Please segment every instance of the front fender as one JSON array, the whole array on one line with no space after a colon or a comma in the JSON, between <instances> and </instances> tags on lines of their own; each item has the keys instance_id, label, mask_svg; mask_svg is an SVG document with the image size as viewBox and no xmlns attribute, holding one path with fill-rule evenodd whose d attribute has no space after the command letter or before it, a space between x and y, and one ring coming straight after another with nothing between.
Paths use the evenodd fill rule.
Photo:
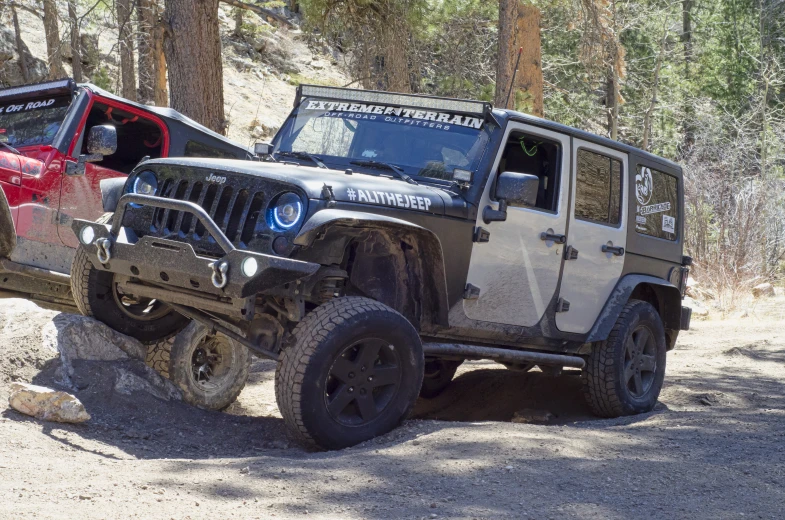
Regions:
<instances>
[{"instance_id":1,"label":"front fender","mask_svg":"<svg viewBox=\"0 0 785 520\"><path fill-rule=\"evenodd\" d=\"M404 280L412 291L418 291L423 313L421 326L425 327L429 324L448 326L448 305L446 276L442 246L439 239L431 230L404 220L383 215L338 209L325 209L315 213L303 226L293 242L301 248L298 258L327 265L342 263L348 245L368 232L378 231L396 240L394 246L401 250L401 242L407 242L409 247L417 250L411 257L416 259L417 278L421 281L420 285L408 280Z\"/></svg>"},{"instance_id":2,"label":"front fender","mask_svg":"<svg viewBox=\"0 0 785 520\"><path fill-rule=\"evenodd\" d=\"M0 188L0 258L5 257L9 257L16 245L16 232L12 214L5 194L2 188Z\"/></svg>"},{"instance_id":3,"label":"front fender","mask_svg":"<svg viewBox=\"0 0 785 520\"><path fill-rule=\"evenodd\" d=\"M116 178L102 179L99 184L102 198L102 204L104 212L115 212L119 200L123 194L123 189L126 182L126 177L114 177Z\"/></svg>"},{"instance_id":4,"label":"front fender","mask_svg":"<svg viewBox=\"0 0 785 520\"><path fill-rule=\"evenodd\" d=\"M607 339L623 308L636 290L640 293L641 286L648 286L656 297L657 301L653 302L661 317L665 329L673 332L667 336L671 339L667 348L673 348L676 335L680 329L681 319L681 295L679 289L667 280L647 275L629 274L620 279L597 319L585 342L590 343Z\"/></svg>"}]
</instances>

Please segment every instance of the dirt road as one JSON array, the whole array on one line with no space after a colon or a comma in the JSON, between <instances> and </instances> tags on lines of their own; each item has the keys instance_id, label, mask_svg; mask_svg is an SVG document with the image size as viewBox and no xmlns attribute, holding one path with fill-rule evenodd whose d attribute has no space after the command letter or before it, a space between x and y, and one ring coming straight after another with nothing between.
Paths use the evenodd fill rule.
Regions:
<instances>
[{"instance_id":1,"label":"dirt road","mask_svg":"<svg viewBox=\"0 0 785 520\"><path fill-rule=\"evenodd\" d=\"M0 518L211 518L297 518L307 515L319 518L782 518L785 505L785 333L782 297L741 320L697 322L669 355L665 390L655 413L615 420L592 419L582 402L576 375L549 378L540 373L519 374L485 363L466 364L450 389L436 400L419 402L415 417L393 433L357 447L338 452L310 453L288 442L272 394L273 365L267 361L254 364L250 383L229 413L208 413L142 393L117 393L111 383L120 370L139 370L130 362L75 361L73 383L93 418L88 424L73 426L39 422L7 409L0 416ZM57 380L56 342L65 340L64 317L19 300L0 300L0 403L6 404L9 381L22 380L51 385ZM509 419L522 408L554 414L547 424L514 424Z\"/></svg>"}]
</instances>

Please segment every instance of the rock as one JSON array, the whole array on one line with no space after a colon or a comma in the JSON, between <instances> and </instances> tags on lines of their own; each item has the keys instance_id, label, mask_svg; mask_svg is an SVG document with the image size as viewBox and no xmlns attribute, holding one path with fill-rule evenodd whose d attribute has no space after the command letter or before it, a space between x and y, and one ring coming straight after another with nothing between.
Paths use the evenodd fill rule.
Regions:
<instances>
[{"instance_id":1,"label":"rock","mask_svg":"<svg viewBox=\"0 0 785 520\"><path fill-rule=\"evenodd\" d=\"M525 424L530 423L548 423L556 417L548 411L542 410L524 409L515 412L511 420L514 423L521 423Z\"/></svg>"},{"instance_id":2,"label":"rock","mask_svg":"<svg viewBox=\"0 0 785 520\"><path fill-rule=\"evenodd\" d=\"M755 298L771 297L775 296L775 291L773 285L770 283L763 283L756 286L752 288L752 293Z\"/></svg>"},{"instance_id":3,"label":"rock","mask_svg":"<svg viewBox=\"0 0 785 520\"><path fill-rule=\"evenodd\" d=\"M13 31L10 27L0 27L0 79L0 87L12 86L16 86L28 83L35 83L45 80L48 74L48 67L44 61L33 56L27 47L23 42L21 52L25 59L27 66L29 77L25 82L20 64L20 56L16 46L15 35Z\"/></svg>"},{"instance_id":4,"label":"rock","mask_svg":"<svg viewBox=\"0 0 785 520\"><path fill-rule=\"evenodd\" d=\"M146 356L146 347L136 340L115 331L106 325L92 318L64 313L55 316L52 323L56 329L58 346L61 355L71 360L78 359L100 361L111 361L124 360L130 357L144 361Z\"/></svg>"},{"instance_id":5,"label":"rock","mask_svg":"<svg viewBox=\"0 0 785 520\"><path fill-rule=\"evenodd\" d=\"M244 474L245 475L250 474L250 467L246 466L240 470L240 474Z\"/></svg>"},{"instance_id":6,"label":"rock","mask_svg":"<svg viewBox=\"0 0 785 520\"><path fill-rule=\"evenodd\" d=\"M124 395L131 395L135 392L145 392L165 401L178 401L182 400L182 395L178 388L170 381L163 378L151 368L144 366L144 372L142 376L136 374L122 368L116 368L117 379L114 388L115 391Z\"/></svg>"},{"instance_id":7,"label":"rock","mask_svg":"<svg viewBox=\"0 0 785 520\"><path fill-rule=\"evenodd\" d=\"M88 421L90 417L83 405L74 395L44 387L23 383L12 383L9 403L15 410L42 420L69 423L80 423Z\"/></svg>"}]
</instances>

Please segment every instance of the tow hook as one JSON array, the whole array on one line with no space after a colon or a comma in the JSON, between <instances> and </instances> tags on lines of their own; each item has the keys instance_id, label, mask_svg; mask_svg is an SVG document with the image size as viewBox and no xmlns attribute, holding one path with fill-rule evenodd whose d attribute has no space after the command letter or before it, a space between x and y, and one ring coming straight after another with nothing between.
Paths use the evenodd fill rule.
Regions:
<instances>
[{"instance_id":1,"label":"tow hook","mask_svg":"<svg viewBox=\"0 0 785 520\"><path fill-rule=\"evenodd\" d=\"M100 238L96 241L97 253L97 257L100 263L104 265L108 263L111 258L111 241L106 238Z\"/></svg>"},{"instance_id":2,"label":"tow hook","mask_svg":"<svg viewBox=\"0 0 785 520\"><path fill-rule=\"evenodd\" d=\"M211 279L213 284L216 288L221 289L227 285L228 281L228 277L227 275L229 267L228 262L218 260L210 264L212 271L212 275Z\"/></svg>"}]
</instances>

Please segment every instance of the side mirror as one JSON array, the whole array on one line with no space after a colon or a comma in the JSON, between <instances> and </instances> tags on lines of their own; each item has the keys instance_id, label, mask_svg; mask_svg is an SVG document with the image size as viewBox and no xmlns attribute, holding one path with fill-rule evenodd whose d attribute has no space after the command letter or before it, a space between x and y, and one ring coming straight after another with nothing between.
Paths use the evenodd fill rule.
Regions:
<instances>
[{"instance_id":1,"label":"side mirror","mask_svg":"<svg viewBox=\"0 0 785 520\"><path fill-rule=\"evenodd\" d=\"M93 126L89 132L87 149L89 154L94 155L101 155L103 156L115 154L118 145L117 140L117 132L114 126L107 125Z\"/></svg>"},{"instance_id":2,"label":"side mirror","mask_svg":"<svg viewBox=\"0 0 785 520\"><path fill-rule=\"evenodd\" d=\"M99 162L103 160L104 156L114 154L117 149L117 133L114 126L107 125L93 126L88 135L88 141L87 146L88 154L80 154L77 161L67 160L65 174L71 176L85 175L85 164L90 163Z\"/></svg>"},{"instance_id":3,"label":"side mirror","mask_svg":"<svg viewBox=\"0 0 785 520\"><path fill-rule=\"evenodd\" d=\"M498 210L494 210L491 206L487 206L483 212L483 219L486 224L496 221L505 221L507 217L507 207L510 202L535 207L539 185L539 178L534 175L512 172L502 172L498 177L496 181L495 195L499 202L499 206Z\"/></svg>"},{"instance_id":4,"label":"side mirror","mask_svg":"<svg viewBox=\"0 0 785 520\"><path fill-rule=\"evenodd\" d=\"M263 142L255 143L254 150L254 154L258 156L265 156L270 155L273 149L272 145L269 143Z\"/></svg>"}]
</instances>

